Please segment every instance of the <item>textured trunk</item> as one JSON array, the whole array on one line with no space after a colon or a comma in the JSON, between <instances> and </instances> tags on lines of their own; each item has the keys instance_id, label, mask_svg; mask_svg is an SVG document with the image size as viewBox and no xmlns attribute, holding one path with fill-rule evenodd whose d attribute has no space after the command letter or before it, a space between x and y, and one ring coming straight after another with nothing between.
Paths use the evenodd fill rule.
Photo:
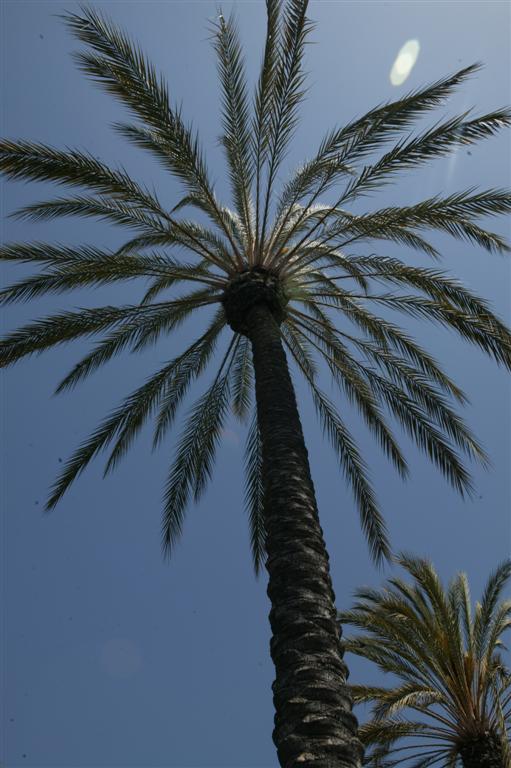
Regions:
<instances>
[{"instance_id":1,"label":"textured trunk","mask_svg":"<svg viewBox=\"0 0 511 768\"><path fill-rule=\"evenodd\" d=\"M505 756L502 742L498 735L490 731L464 744L460 749L460 753L462 760L463 768L510 768L509 760Z\"/></svg>"},{"instance_id":2,"label":"textured trunk","mask_svg":"<svg viewBox=\"0 0 511 768\"><path fill-rule=\"evenodd\" d=\"M268 594L271 601L270 623L272 630L271 653L276 669L276 678L273 685L275 713L274 740L282 767L353 768L361 765L362 748L356 736L357 722L351 711L351 702L345 686L347 670L343 660L327 554L319 521L313 485L296 401L278 326L266 304L257 304L247 313L247 331L252 344L259 425L262 439L267 545Z\"/></svg>"}]
</instances>

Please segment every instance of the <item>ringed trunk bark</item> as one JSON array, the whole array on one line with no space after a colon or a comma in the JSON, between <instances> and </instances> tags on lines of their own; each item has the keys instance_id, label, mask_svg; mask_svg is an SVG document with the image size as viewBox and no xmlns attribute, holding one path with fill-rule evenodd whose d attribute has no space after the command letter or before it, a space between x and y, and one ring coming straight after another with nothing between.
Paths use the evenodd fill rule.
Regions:
<instances>
[{"instance_id":1,"label":"ringed trunk bark","mask_svg":"<svg viewBox=\"0 0 511 768\"><path fill-rule=\"evenodd\" d=\"M274 684L275 726L273 735L281 767L286 768L359 768L362 760L362 747L357 737L357 720L351 712L351 701L346 688L347 668L343 661L327 554L320 525L309 463L292 383L278 325L267 305L260 303L252 307L247 315L248 335L252 344L258 419L263 449L263 474L265 493L265 520L267 536L267 569L269 576L268 594L271 602L270 622L272 631L271 654L277 671Z\"/></svg>"},{"instance_id":2,"label":"ringed trunk bark","mask_svg":"<svg viewBox=\"0 0 511 768\"><path fill-rule=\"evenodd\" d=\"M497 734L490 731L485 734L480 736L461 746L459 751L462 760L463 768L510 768L510 763L504 753L502 741Z\"/></svg>"}]
</instances>

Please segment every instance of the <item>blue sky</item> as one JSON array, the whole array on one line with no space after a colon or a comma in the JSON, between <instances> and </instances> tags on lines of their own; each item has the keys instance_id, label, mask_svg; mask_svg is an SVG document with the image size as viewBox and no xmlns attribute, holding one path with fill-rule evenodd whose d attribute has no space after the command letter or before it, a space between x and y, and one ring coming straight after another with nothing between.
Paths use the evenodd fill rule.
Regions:
<instances>
[{"instance_id":1,"label":"blue sky","mask_svg":"<svg viewBox=\"0 0 511 768\"><path fill-rule=\"evenodd\" d=\"M221 445L214 482L200 504L189 511L183 539L170 564L162 560L160 548L160 496L174 440L152 455L146 431L116 473L103 480L101 460L88 469L49 517L41 513L47 491L65 458L107 412L184 342L182 336L169 341L169 349L119 359L74 392L53 398L54 386L89 347L85 340L25 361L3 375L3 670L3 765L39 767L182 766L277 766L272 740L271 666L264 576L256 582L252 571L242 485L243 431L232 422ZM474 107L478 115L510 102L510 7L505 2L313 2L309 14L317 23L306 58L310 90L282 176L315 150L324 133L379 104L478 60L486 65L433 120ZM423 457L404 441L413 471L406 485L400 482L365 431L356 427L390 530L393 548L430 556L445 579L463 568L477 597L490 569L510 554L510 385L505 373L450 333L407 324L464 388L471 401L464 414L492 457L491 471L475 470L475 500L462 502ZM123 143L108 126L124 116L121 107L77 72L69 55L77 46L56 15L79 7L74 3L16 1L2 4L2 135L88 149L113 166L123 164L139 180L156 186L164 202L176 203L180 188L146 156ZM128 31L166 76L174 99L200 131L220 197L227 194L223 163L217 140L220 130L214 57L208 41L208 22L218 14L216 2L129 2L94 3ZM358 584L378 585L390 571L378 572L371 563L351 497L315 422L310 401L298 380L297 386L339 608L348 606ZM510 136L502 135L403 177L368 204L380 207L464 189L510 186ZM510 261L438 236L445 268L490 302L500 316L510 322ZM44 225L3 220L2 240L85 242L108 248L120 242L120 232L103 224L71 219ZM42 300L4 312L5 330L58 309L138 300L141 287L127 285ZM251 79L256 76L265 27L264 2L238 2L237 9ZM52 185L2 182L2 217L22 204L54 196ZM399 49L412 38L421 44L417 61L405 84L393 87L388 77ZM370 679L368 668L354 658L350 662L352 681ZM509 236L509 226L502 220L494 228ZM3 269L6 281L22 272Z\"/></svg>"}]
</instances>

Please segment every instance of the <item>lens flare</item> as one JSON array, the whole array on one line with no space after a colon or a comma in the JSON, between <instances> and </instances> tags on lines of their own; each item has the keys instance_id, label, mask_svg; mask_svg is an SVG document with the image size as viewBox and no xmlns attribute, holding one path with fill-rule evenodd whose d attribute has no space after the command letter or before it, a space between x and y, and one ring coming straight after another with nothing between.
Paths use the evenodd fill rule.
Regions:
<instances>
[{"instance_id":1,"label":"lens flare","mask_svg":"<svg viewBox=\"0 0 511 768\"><path fill-rule=\"evenodd\" d=\"M393 64L390 74L390 80L393 86L398 86L405 82L412 70L417 60L420 49L419 40L413 39L407 41L400 50Z\"/></svg>"}]
</instances>

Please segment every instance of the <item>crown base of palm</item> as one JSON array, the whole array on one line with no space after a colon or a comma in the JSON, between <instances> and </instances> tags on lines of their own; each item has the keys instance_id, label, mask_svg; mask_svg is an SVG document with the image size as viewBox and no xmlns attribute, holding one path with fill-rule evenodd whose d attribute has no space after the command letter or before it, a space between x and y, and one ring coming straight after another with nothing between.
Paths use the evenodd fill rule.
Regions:
<instances>
[{"instance_id":1,"label":"crown base of palm","mask_svg":"<svg viewBox=\"0 0 511 768\"><path fill-rule=\"evenodd\" d=\"M492 730L488 730L463 743L459 748L459 752L462 762L463 768L509 768L510 764L503 747L503 740L501 735Z\"/></svg>"},{"instance_id":2,"label":"crown base of palm","mask_svg":"<svg viewBox=\"0 0 511 768\"><path fill-rule=\"evenodd\" d=\"M268 307L275 321L280 326L285 316L285 310L289 297L284 284L276 272L262 267L257 266L237 273L229 282L222 300L227 322L233 331L249 337L249 327L248 316L252 308L258 304L263 304Z\"/></svg>"}]
</instances>

